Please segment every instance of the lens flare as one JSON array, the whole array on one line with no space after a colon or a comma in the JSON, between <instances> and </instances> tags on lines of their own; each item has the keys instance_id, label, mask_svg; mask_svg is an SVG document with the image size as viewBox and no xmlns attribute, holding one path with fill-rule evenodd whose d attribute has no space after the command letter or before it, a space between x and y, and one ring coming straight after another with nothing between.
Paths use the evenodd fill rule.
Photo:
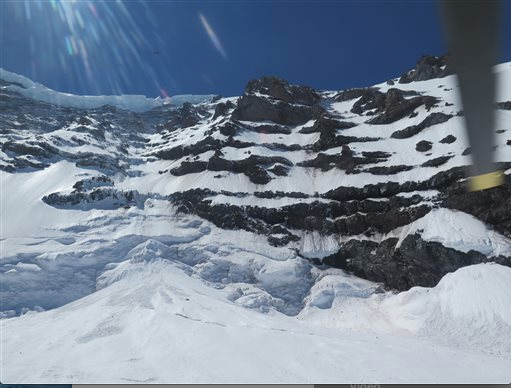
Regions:
<instances>
[{"instance_id":1,"label":"lens flare","mask_svg":"<svg viewBox=\"0 0 511 388\"><path fill-rule=\"evenodd\" d=\"M203 14L199 12L199 18L206 32L211 40L213 45L216 49L222 56L225 59L227 59L227 55L218 37L213 29L210 25L208 21Z\"/></svg>"},{"instance_id":2,"label":"lens flare","mask_svg":"<svg viewBox=\"0 0 511 388\"><path fill-rule=\"evenodd\" d=\"M20 25L27 36L27 46L32 64L32 78L37 73L49 73L59 71L75 84L84 85L86 90L93 94L120 93L150 84L156 84L155 95L159 95L164 88L156 79L157 73L160 80L172 80L163 65L170 62L169 56L161 45L160 63L150 65L144 58L149 52L152 56L155 41L162 42L155 29L148 31L142 30L141 26L155 23L155 19L143 0L126 4L120 1L108 1L86 0L77 1L61 0L39 1L26 0L5 2L6 11L12 11L12 15L20 15ZM158 72L154 71L153 66L158 66Z\"/></svg>"}]
</instances>

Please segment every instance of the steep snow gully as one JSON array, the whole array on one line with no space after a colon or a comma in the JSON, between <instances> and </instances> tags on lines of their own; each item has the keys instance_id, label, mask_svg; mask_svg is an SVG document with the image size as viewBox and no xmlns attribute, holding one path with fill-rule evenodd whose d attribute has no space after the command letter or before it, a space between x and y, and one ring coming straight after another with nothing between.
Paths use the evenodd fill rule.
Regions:
<instances>
[{"instance_id":1,"label":"steep snow gully","mask_svg":"<svg viewBox=\"0 0 511 388\"><path fill-rule=\"evenodd\" d=\"M7 383L351 383L355 382L450 383L511 383L511 88L511 62L495 66L500 86L497 97L496 159L505 173L505 186L472 194L465 191L465 168L472 162L463 127L463 113L458 101L456 80L441 57L426 57L408 74L371 87L336 91L319 91L269 76L249 82L242 97L184 96L153 100L142 96L75 96L56 92L18 75L0 69L1 297L1 381ZM427 76L416 76L427 67Z\"/></svg>"}]
</instances>

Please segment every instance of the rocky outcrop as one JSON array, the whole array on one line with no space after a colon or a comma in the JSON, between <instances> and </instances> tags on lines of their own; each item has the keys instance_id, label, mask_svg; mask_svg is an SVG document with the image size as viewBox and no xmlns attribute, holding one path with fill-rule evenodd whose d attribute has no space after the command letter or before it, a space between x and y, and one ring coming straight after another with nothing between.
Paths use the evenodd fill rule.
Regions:
<instances>
[{"instance_id":1,"label":"rocky outcrop","mask_svg":"<svg viewBox=\"0 0 511 388\"><path fill-rule=\"evenodd\" d=\"M330 133L338 129L347 129L356 126L356 124L351 122L342 121L323 115L315 121L313 125L309 127L304 127L299 130L299 133L307 134L325 131Z\"/></svg>"},{"instance_id":2,"label":"rocky outcrop","mask_svg":"<svg viewBox=\"0 0 511 388\"><path fill-rule=\"evenodd\" d=\"M423 240L419 234L407 235L399 246L397 238L390 238L379 243L361 240L351 240L344 244L338 252L330 256L324 258L323 263L347 270L360 277L385 284L387 288L403 291L415 286L434 287L444 275L457 269L468 265L482 263L488 261L487 257L477 251L462 252L443 246L441 243Z\"/></svg>"},{"instance_id":3,"label":"rocky outcrop","mask_svg":"<svg viewBox=\"0 0 511 388\"><path fill-rule=\"evenodd\" d=\"M236 173L244 173L254 184L266 184L272 179L267 170L278 176L282 176L287 175L288 170L293 164L287 159L280 157L270 157L255 155L251 155L247 158L240 160L228 160L221 157L219 152L217 153L207 161L182 162L179 167L171 169L170 173L177 176L209 170L210 171L226 171Z\"/></svg>"},{"instance_id":4,"label":"rocky outcrop","mask_svg":"<svg viewBox=\"0 0 511 388\"><path fill-rule=\"evenodd\" d=\"M316 91L309 87L305 86L291 85L286 81L277 77L262 77L262 78L249 81L245 89L244 95L252 95L259 94L266 95L271 98L276 100L283 101L290 104L299 104L311 106L314 105L320 101L320 97Z\"/></svg>"},{"instance_id":5,"label":"rocky outcrop","mask_svg":"<svg viewBox=\"0 0 511 388\"><path fill-rule=\"evenodd\" d=\"M377 90L374 88L352 88L350 89L344 90L336 94L334 98L335 101L340 102L348 101L354 99L362 97L366 92L369 89Z\"/></svg>"},{"instance_id":6,"label":"rocky outcrop","mask_svg":"<svg viewBox=\"0 0 511 388\"><path fill-rule=\"evenodd\" d=\"M209 190L190 190L186 192L172 195L170 200L183 212L196 214L211 221L220 227L228 229L241 229L267 235L269 231L277 227L281 230L293 230L316 231L325 235L337 234L342 235L357 235L363 233L370 235L374 233L386 233L400 226L406 225L411 222L422 217L430 211L430 206L420 205L422 199L418 194L407 198L396 196L386 201L362 200L355 200L344 202L330 202L316 201L309 203L297 203L276 208L270 208L257 206L257 201L253 201L253 205L240 206L229 204L213 204L209 198L213 197L217 194ZM267 191L263 198L277 198L279 194ZM244 196L243 192L235 195Z\"/></svg>"},{"instance_id":7,"label":"rocky outcrop","mask_svg":"<svg viewBox=\"0 0 511 388\"><path fill-rule=\"evenodd\" d=\"M450 144L456 141L457 140L455 136L451 135L447 135L447 136L440 140L439 142L445 144Z\"/></svg>"},{"instance_id":8,"label":"rocky outcrop","mask_svg":"<svg viewBox=\"0 0 511 388\"><path fill-rule=\"evenodd\" d=\"M385 94L376 89L372 88L365 90L364 94L354 104L351 112L361 115L365 112L375 116L366 122L370 124L387 124L395 122L411 114L418 107L424 105L428 110L437 102L436 98L428 96L419 96L414 92L404 91L394 88L389 89ZM404 97L412 95L416 96L411 98Z\"/></svg>"},{"instance_id":9,"label":"rocky outcrop","mask_svg":"<svg viewBox=\"0 0 511 388\"><path fill-rule=\"evenodd\" d=\"M213 120L221 116L225 116L227 112L234 107L234 104L230 101L226 101L228 102L221 102L216 105L214 114L212 118Z\"/></svg>"},{"instance_id":10,"label":"rocky outcrop","mask_svg":"<svg viewBox=\"0 0 511 388\"><path fill-rule=\"evenodd\" d=\"M323 110L320 106L297 105L293 105L279 100L273 101L263 97L252 95L244 95L237 101L237 106L232 113L231 117L235 120L254 121L272 121L278 124L289 125L296 125L303 124L312 119L320 116Z\"/></svg>"},{"instance_id":11,"label":"rocky outcrop","mask_svg":"<svg viewBox=\"0 0 511 388\"><path fill-rule=\"evenodd\" d=\"M454 156L450 155L445 155L447 156L443 156L431 159L427 161L422 164L422 167L437 167L444 164L450 159Z\"/></svg>"},{"instance_id":12,"label":"rocky outcrop","mask_svg":"<svg viewBox=\"0 0 511 388\"><path fill-rule=\"evenodd\" d=\"M443 193L442 197L441 206L465 212L492 226L497 231L505 236L511 238L511 178L505 175L505 184L501 186L485 190L472 192L468 192L464 184L459 184L453 185ZM506 167L511 167L509 164L505 166L501 166L504 171Z\"/></svg>"},{"instance_id":13,"label":"rocky outcrop","mask_svg":"<svg viewBox=\"0 0 511 388\"><path fill-rule=\"evenodd\" d=\"M435 112L427 116L422 122L417 125L409 126L402 130L398 130L392 133L391 136L393 138L402 139L409 138L416 135L425 129L431 126L444 123L454 116L439 112Z\"/></svg>"},{"instance_id":14,"label":"rocky outcrop","mask_svg":"<svg viewBox=\"0 0 511 388\"><path fill-rule=\"evenodd\" d=\"M52 193L43 197L42 201L51 206L58 208L78 208L86 210L91 209L117 209L121 207L127 208L134 206L142 207L145 197L140 195L137 191L130 190L128 191L119 191L113 188L107 187L99 187L86 192L78 190L75 190L69 193Z\"/></svg>"},{"instance_id":15,"label":"rocky outcrop","mask_svg":"<svg viewBox=\"0 0 511 388\"><path fill-rule=\"evenodd\" d=\"M290 85L285 81L276 77L263 77L263 78L250 81L247 85L244 94L238 100L235 108L231 115L233 120L256 121L273 121L274 123L286 125L297 125L305 123L311 119L320 117L324 109L318 104L321 98L318 93L311 88L304 86Z\"/></svg>"},{"instance_id":16,"label":"rocky outcrop","mask_svg":"<svg viewBox=\"0 0 511 388\"><path fill-rule=\"evenodd\" d=\"M1 148L2 151L9 155L10 154L18 156L21 155L29 155L40 158L46 159L50 158L58 153L58 149L55 147L45 142L37 142L29 141L24 143L13 141L6 141Z\"/></svg>"},{"instance_id":17,"label":"rocky outcrop","mask_svg":"<svg viewBox=\"0 0 511 388\"><path fill-rule=\"evenodd\" d=\"M417 142L415 149L420 152L424 152L429 151L432 147L432 143L428 141L424 140Z\"/></svg>"},{"instance_id":18,"label":"rocky outcrop","mask_svg":"<svg viewBox=\"0 0 511 388\"><path fill-rule=\"evenodd\" d=\"M198 124L203 116L204 116L208 113L199 107L195 106L191 103L185 102L180 108L176 108L168 121L164 124L157 125L157 130L162 130L164 129L172 132L177 129L191 127Z\"/></svg>"},{"instance_id":19,"label":"rocky outcrop","mask_svg":"<svg viewBox=\"0 0 511 388\"><path fill-rule=\"evenodd\" d=\"M422 81L437 78L442 78L453 73L448 63L446 56L428 56L426 55L421 57L416 64L415 68L402 75L398 82L402 84L417 81Z\"/></svg>"},{"instance_id":20,"label":"rocky outcrop","mask_svg":"<svg viewBox=\"0 0 511 388\"><path fill-rule=\"evenodd\" d=\"M327 127L321 127L320 132L320 137L316 142L311 145L307 145L305 149L310 149L314 151L323 151L332 148L343 146L353 142L372 142L380 140L380 138L374 137L362 137L339 135L336 134L336 130L334 128L326 126Z\"/></svg>"},{"instance_id":21,"label":"rocky outcrop","mask_svg":"<svg viewBox=\"0 0 511 388\"><path fill-rule=\"evenodd\" d=\"M405 165L396 165L392 166L377 166L368 168L364 170L363 171L363 172L367 172L376 175L393 175L404 171L408 171L414 168L413 166Z\"/></svg>"},{"instance_id":22,"label":"rocky outcrop","mask_svg":"<svg viewBox=\"0 0 511 388\"><path fill-rule=\"evenodd\" d=\"M368 156L355 156L354 154L347 145L343 145L342 150L340 154L329 154L319 153L315 158L298 163L297 166L317 168L322 170L320 171L327 171L333 168L344 170L348 173L355 173L356 166L357 167L364 164L378 163L386 160L385 158L381 158Z\"/></svg>"}]
</instances>

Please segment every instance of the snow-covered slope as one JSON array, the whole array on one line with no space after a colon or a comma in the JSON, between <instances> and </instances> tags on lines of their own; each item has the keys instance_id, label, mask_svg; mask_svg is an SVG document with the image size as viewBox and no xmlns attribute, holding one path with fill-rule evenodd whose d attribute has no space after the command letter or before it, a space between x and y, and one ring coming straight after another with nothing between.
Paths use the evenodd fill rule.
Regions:
<instances>
[{"instance_id":1,"label":"snow-covered slope","mask_svg":"<svg viewBox=\"0 0 511 388\"><path fill-rule=\"evenodd\" d=\"M498 93L496 157L507 178L504 187L470 194L464 189L465 167L470 164L454 76L434 69L428 73L442 77L408 82L413 73L373 87L340 91L317 91L272 77L251 81L240 98L175 97L174 103L135 96L103 97L65 96L12 73L0 72L1 275L2 382L255 382L499 382L511 381L510 317L511 211L511 90L502 86ZM501 86L511 79L511 62L496 67Z\"/></svg>"},{"instance_id":2,"label":"snow-covered slope","mask_svg":"<svg viewBox=\"0 0 511 388\"><path fill-rule=\"evenodd\" d=\"M411 290L402 294L385 298L386 321L376 314L360 314L359 320L369 319L375 326L393 321L408 328L418 320L426 326L429 322L425 318L435 312L435 335L450 334L447 346L433 342L426 336L418 337L393 329L384 333L358 330L353 316L349 317L355 330L323 327L299 321L276 313L264 315L232 304L225 290L216 290L189 276L173 262L158 260L149 263L133 263L131 270L122 279L91 295L55 310L31 314L3 321L3 381L31 383L39 382L128 383L328 383L371 381L401 383L506 383L511 379L509 337L498 338L478 313L499 320L511 301L499 287L511 280L511 270L507 267L480 265L457 271L433 290ZM480 338L493 339L495 356L464 349L452 349L452 344L462 339L466 331ZM465 296L475 278L485 289L477 294L477 301L484 305L468 306ZM448 330L468 323L463 332L453 333ZM344 297L356 300L361 297L344 292ZM491 302L492 296L498 296L499 300Z\"/></svg>"}]
</instances>

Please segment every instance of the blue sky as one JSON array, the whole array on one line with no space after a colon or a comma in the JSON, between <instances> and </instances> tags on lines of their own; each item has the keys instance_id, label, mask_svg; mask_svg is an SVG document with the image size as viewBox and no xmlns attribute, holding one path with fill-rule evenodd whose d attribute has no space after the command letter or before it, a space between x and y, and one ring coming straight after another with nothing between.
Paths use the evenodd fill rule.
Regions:
<instances>
[{"instance_id":1,"label":"blue sky","mask_svg":"<svg viewBox=\"0 0 511 388\"><path fill-rule=\"evenodd\" d=\"M180 1L145 0L117 1L1 0L1 65L4 69L22 74L59 91L80 94L142 94L153 97L188 93L199 94L213 93L228 96L241 94L248 80L265 75L276 75L294 83L308 85L318 89L340 89L374 84L399 75L412 67L422 54L438 55L445 52L438 4L434 1ZM511 44L508 38L503 43L502 62L511 60ZM504 19L511 20L511 3L506 1ZM511 36L511 26L507 23L502 37Z\"/></svg>"}]
</instances>

